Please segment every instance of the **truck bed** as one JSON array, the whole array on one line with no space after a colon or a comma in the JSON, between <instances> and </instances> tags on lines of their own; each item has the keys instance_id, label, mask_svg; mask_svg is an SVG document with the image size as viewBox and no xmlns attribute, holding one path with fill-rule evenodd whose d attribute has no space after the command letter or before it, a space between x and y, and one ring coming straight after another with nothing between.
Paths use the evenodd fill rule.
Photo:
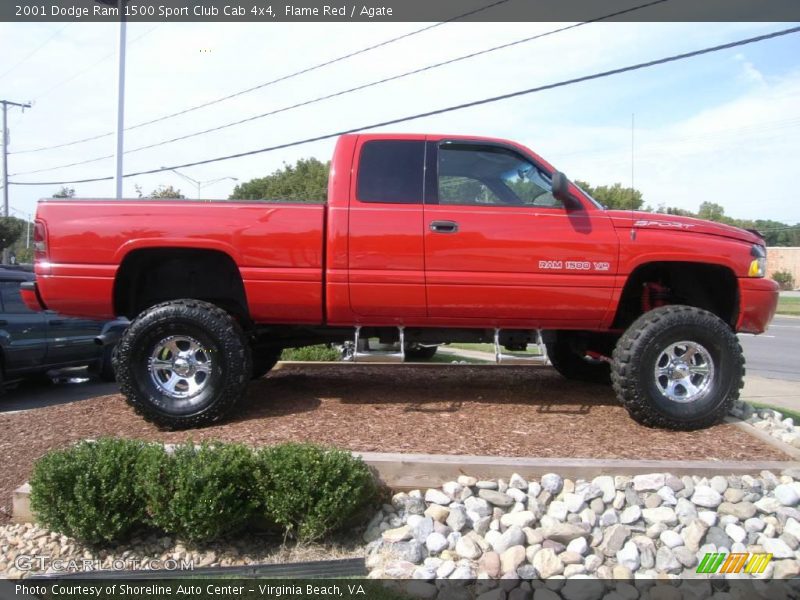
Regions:
<instances>
[{"instance_id":1,"label":"truck bed","mask_svg":"<svg viewBox=\"0 0 800 600\"><path fill-rule=\"evenodd\" d=\"M293 323L320 323L322 319L323 256L325 204L258 201L123 200L70 200L42 200L37 215L46 223L58 223L57 232L47 232L49 262L37 264L36 277L47 280L42 299L47 308L73 315L113 318L116 310L112 305L114 278L125 259L133 251L150 248L201 248L220 251L228 255L240 269L251 316L255 321Z\"/></svg>"}]
</instances>

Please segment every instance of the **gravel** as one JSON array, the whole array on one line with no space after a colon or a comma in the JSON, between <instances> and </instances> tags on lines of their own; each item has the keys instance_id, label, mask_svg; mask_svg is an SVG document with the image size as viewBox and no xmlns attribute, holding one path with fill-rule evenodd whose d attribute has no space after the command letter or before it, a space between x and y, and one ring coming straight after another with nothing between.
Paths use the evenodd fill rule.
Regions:
<instances>
[{"instance_id":1,"label":"gravel","mask_svg":"<svg viewBox=\"0 0 800 600\"><path fill-rule=\"evenodd\" d=\"M764 471L758 477L738 476L708 478L699 476L677 478L665 473L577 482L551 473L536 482L514 474L509 481L497 480L491 497L479 496L493 486L467 486L475 495L464 500L468 514L491 510L489 530L479 533L467 523L445 549L442 539L434 538L437 544L426 543L424 555L415 562L418 570L398 569L395 561L409 558L401 541L401 557L388 531L367 546L370 577L391 577L396 571L419 578L455 578L471 573L475 578L514 581L514 587L486 588L490 591L505 590L500 600L511 600L510 589L521 589L515 599L531 600L517 580L543 578L547 586L535 588L534 599L541 596L540 591L557 591L565 598L618 598L605 592L622 580L695 578L697 565L708 552L772 553L774 558L763 573L751 576L762 581L777 576L791 577L800 572L800 511L790 506L800 485L794 478L800 473L789 469L778 474ZM403 501L395 500L375 516L383 523L415 521L402 510ZM488 501L512 490L526 493L524 501L501 507ZM566 595L565 578L571 583L592 580L606 580L605 584L592 583L585 596L578 586ZM463 505L453 500L447 508L458 513ZM652 496L664 502L644 510ZM613 592L624 598L625 589ZM438 498L426 490L425 497ZM424 561L435 561L435 569ZM447 483L442 489L453 489Z\"/></svg>"}]
</instances>

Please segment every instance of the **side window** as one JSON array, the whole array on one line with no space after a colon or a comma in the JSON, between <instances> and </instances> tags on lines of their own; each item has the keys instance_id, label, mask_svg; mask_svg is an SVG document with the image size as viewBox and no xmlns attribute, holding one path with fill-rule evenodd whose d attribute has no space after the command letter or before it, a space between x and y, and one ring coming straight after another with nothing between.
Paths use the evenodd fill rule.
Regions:
<instances>
[{"instance_id":1,"label":"side window","mask_svg":"<svg viewBox=\"0 0 800 600\"><path fill-rule=\"evenodd\" d=\"M561 207L561 203L553 197L550 176L534 164L515 152L504 148L471 144L448 144L441 145L438 152L438 188L440 204L469 205Z\"/></svg>"},{"instance_id":2,"label":"side window","mask_svg":"<svg viewBox=\"0 0 800 600\"><path fill-rule=\"evenodd\" d=\"M29 313L33 312L26 306L22 300L20 292L20 282L16 281L4 281L0 283L0 298L2 299L3 311L7 313L18 314L23 313Z\"/></svg>"},{"instance_id":3,"label":"side window","mask_svg":"<svg viewBox=\"0 0 800 600\"><path fill-rule=\"evenodd\" d=\"M421 140L373 140L365 143L362 147L358 165L358 175L356 195L358 200L363 202L412 204L422 203L423 193L424 165L425 142Z\"/></svg>"},{"instance_id":4,"label":"side window","mask_svg":"<svg viewBox=\"0 0 800 600\"><path fill-rule=\"evenodd\" d=\"M478 205L495 204L501 203L498 197L483 183L477 179L465 176L449 175L445 175L439 177L439 204L474 204Z\"/></svg>"}]
</instances>

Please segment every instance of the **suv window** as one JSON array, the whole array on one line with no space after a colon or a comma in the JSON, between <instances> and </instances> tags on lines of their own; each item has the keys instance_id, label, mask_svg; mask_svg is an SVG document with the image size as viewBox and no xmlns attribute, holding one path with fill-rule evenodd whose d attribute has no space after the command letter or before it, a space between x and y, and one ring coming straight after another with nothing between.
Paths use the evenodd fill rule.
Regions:
<instances>
[{"instance_id":1,"label":"suv window","mask_svg":"<svg viewBox=\"0 0 800 600\"><path fill-rule=\"evenodd\" d=\"M425 142L420 140L375 140L364 143L358 165L357 198L363 202L415 204L422 203L423 191Z\"/></svg>"},{"instance_id":2,"label":"suv window","mask_svg":"<svg viewBox=\"0 0 800 600\"><path fill-rule=\"evenodd\" d=\"M24 314L33 312L25 304L21 298L19 281L0 281L0 298L2 301L2 310L7 313Z\"/></svg>"},{"instance_id":3,"label":"suv window","mask_svg":"<svg viewBox=\"0 0 800 600\"><path fill-rule=\"evenodd\" d=\"M439 204L464 205L562 207L561 203L553 197L550 175L514 151L502 147L471 144L448 144L440 146L438 154L438 188Z\"/></svg>"}]
</instances>

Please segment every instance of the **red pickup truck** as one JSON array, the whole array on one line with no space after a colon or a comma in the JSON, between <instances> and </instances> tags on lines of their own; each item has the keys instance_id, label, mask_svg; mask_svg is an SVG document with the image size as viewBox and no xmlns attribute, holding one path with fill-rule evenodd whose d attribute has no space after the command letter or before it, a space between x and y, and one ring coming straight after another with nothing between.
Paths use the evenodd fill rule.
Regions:
<instances>
[{"instance_id":1,"label":"red pickup truck","mask_svg":"<svg viewBox=\"0 0 800 600\"><path fill-rule=\"evenodd\" d=\"M714 424L728 412L742 385L745 362L735 332L762 333L777 305L777 284L764 277L766 250L759 234L716 223L670 215L606 209L535 153L510 141L463 136L374 134L341 136L332 159L326 204L260 201L114 200L42 200L35 221L36 283L26 287L26 302L37 307L104 320L123 315L133 321L116 346L115 372L127 401L146 418L164 427L183 428L211 423L230 412L252 378L271 369L283 348L354 340L356 360L363 357L358 339L379 337L381 342L420 347L449 342L495 342L499 356L541 341L553 366L567 378L612 383L618 398L635 420L648 425L690 430Z\"/></svg>"}]
</instances>

